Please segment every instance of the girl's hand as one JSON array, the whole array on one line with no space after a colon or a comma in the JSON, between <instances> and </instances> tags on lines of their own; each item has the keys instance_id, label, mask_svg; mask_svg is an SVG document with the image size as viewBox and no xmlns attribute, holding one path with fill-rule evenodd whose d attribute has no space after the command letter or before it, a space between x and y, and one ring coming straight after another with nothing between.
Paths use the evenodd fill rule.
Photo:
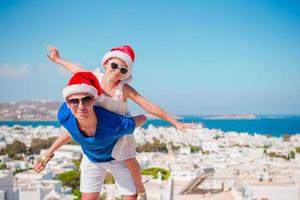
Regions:
<instances>
[{"instance_id":1,"label":"girl's hand","mask_svg":"<svg viewBox=\"0 0 300 200\"><path fill-rule=\"evenodd\" d=\"M177 121L177 123L175 125L176 128L182 131L186 131L188 129L194 129L199 127L203 127L202 124L188 123L184 123Z\"/></svg>"},{"instance_id":2,"label":"girl's hand","mask_svg":"<svg viewBox=\"0 0 300 200\"><path fill-rule=\"evenodd\" d=\"M57 49L52 45L48 45L47 47L48 51L47 57L54 62L58 62L56 61L59 60L61 58Z\"/></svg>"}]
</instances>

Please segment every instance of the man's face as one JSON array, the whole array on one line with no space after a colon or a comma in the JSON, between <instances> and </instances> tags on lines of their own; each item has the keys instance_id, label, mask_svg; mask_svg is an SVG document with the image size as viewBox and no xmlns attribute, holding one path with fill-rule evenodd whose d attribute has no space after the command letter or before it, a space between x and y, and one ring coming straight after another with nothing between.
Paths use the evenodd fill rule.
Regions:
<instances>
[{"instance_id":1,"label":"man's face","mask_svg":"<svg viewBox=\"0 0 300 200\"><path fill-rule=\"evenodd\" d=\"M95 101L94 97L90 94L86 93L78 93L68 96L67 100L68 106L71 110L74 116L78 119L87 119L91 114L93 110L93 106L95 102Z\"/></svg>"}]
</instances>

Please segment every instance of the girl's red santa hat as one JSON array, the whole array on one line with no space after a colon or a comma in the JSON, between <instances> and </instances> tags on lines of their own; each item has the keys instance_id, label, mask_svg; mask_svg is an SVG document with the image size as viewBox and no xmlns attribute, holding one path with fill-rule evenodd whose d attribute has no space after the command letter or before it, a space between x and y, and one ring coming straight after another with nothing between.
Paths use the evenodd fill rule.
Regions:
<instances>
[{"instance_id":1,"label":"girl's red santa hat","mask_svg":"<svg viewBox=\"0 0 300 200\"><path fill-rule=\"evenodd\" d=\"M77 72L79 73L75 73L71 79L69 81L67 85L63 90L62 94L64 99L67 100L68 97L73 94L80 93L86 93L91 94L96 100L98 96L101 95L101 88L99 83L96 77L93 73L89 72Z\"/></svg>"},{"instance_id":2,"label":"girl's red santa hat","mask_svg":"<svg viewBox=\"0 0 300 200\"><path fill-rule=\"evenodd\" d=\"M128 73L127 71L126 75L121 79L124 80L131 77L131 73L134 61L135 54L134 53L133 48L128 45L125 45L121 46L113 48L105 55L104 56L102 60L102 65L104 66L110 58L118 58L125 62L128 68Z\"/></svg>"}]
</instances>

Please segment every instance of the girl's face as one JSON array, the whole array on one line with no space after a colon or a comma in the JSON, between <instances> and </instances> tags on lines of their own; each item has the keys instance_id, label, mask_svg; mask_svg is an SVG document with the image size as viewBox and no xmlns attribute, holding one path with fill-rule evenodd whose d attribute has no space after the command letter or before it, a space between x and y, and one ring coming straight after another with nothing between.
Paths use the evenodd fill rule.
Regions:
<instances>
[{"instance_id":1,"label":"girl's face","mask_svg":"<svg viewBox=\"0 0 300 200\"><path fill-rule=\"evenodd\" d=\"M108 77L111 80L118 81L120 80L127 75L128 72L129 74L128 67L127 68L126 63L122 60L118 58L110 58L106 63L104 67L105 67L105 73Z\"/></svg>"}]
</instances>

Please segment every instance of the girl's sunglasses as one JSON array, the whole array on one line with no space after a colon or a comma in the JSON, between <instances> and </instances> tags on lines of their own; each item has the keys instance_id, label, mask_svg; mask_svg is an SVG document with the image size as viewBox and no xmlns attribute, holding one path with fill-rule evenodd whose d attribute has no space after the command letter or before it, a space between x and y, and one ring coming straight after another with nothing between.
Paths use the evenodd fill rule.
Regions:
<instances>
[{"instance_id":1,"label":"girl's sunglasses","mask_svg":"<svg viewBox=\"0 0 300 200\"><path fill-rule=\"evenodd\" d=\"M92 105L93 101L94 98L91 96L86 96L80 99L78 98L71 99L68 99L67 102L70 107L78 107L81 100L82 105L87 106L87 107Z\"/></svg>"},{"instance_id":2,"label":"girl's sunglasses","mask_svg":"<svg viewBox=\"0 0 300 200\"><path fill-rule=\"evenodd\" d=\"M109 62L111 69L115 69L114 70L118 69L122 74L126 74L128 72L128 68L126 67L121 66L116 63L112 61L109 61Z\"/></svg>"}]
</instances>

